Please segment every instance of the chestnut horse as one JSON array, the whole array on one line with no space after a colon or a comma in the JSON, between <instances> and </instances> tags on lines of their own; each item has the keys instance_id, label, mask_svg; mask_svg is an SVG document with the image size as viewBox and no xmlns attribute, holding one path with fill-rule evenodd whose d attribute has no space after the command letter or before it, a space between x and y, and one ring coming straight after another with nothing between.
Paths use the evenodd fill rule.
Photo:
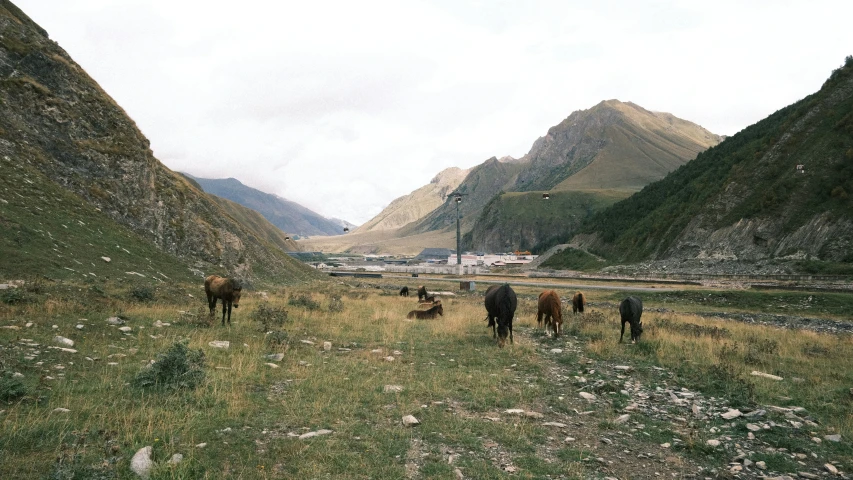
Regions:
<instances>
[{"instance_id":1,"label":"chestnut horse","mask_svg":"<svg viewBox=\"0 0 853 480\"><path fill-rule=\"evenodd\" d=\"M581 292L576 292L572 299L572 305L573 313L579 313L577 312L584 313L584 306L586 302L584 294Z\"/></svg>"},{"instance_id":2,"label":"chestnut horse","mask_svg":"<svg viewBox=\"0 0 853 480\"><path fill-rule=\"evenodd\" d=\"M225 325L226 311L227 310L228 323L230 326L231 307L238 308L241 295L242 286L238 280L231 278L225 278L214 275L210 275L205 280L205 292L207 296L211 316L213 316L217 300L221 298L223 310L222 325Z\"/></svg>"},{"instance_id":3,"label":"chestnut horse","mask_svg":"<svg viewBox=\"0 0 853 480\"><path fill-rule=\"evenodd\" d=\"M410 311L407 315L407 319L411 319L415 318L420 319L434 319L438 315L443 316L443 307L441 303L438 303L431 308L427 310L414 310Z\"/></svg>"},{"instance_id":4,"label":"chestnut horse","mask_svg":"<svg viewBox=\"0 0 853 480\"><path fill-rule=\"evenodd\" d=\"M426 298L428 294L425 286L418 286L418 300L421 301L421 300Z\"/></svg>"},{"instance_id":5,"label":"chestnut horse","mask_svg":"<svg viewBox=\"0 0 853 480\"><path fill-rule=\"evenodd\" d=\"M517 296L508 283L501 286L495 285L489 287L485 294L485 305L487 312L488 326L493 327L493 337L497 337L499 347L503 347L508 336L511 344L513 343L512 328L512 324L517 304Z\"/></svg>"},{"instance_id":6,"label":"chestnut horse","mask_svg":"<svg viewBox=\"0 0 853 480\"><path fill-rule=\"evenodd\" d=\"M537 318L537 325L541 327L543 322L544 315L545 328L546 334L550 326L553 336L559 336L563 322L562 317L561 301L557 293L553 290L547 290L539 294Z\"/></svg>"}]
</instances>

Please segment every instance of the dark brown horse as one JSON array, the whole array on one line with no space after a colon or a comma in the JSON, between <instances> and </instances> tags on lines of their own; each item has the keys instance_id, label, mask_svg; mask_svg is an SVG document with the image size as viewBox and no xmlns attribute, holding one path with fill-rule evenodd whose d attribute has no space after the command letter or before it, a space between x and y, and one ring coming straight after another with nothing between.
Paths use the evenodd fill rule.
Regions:
<instances>
[{"instance_id":1,"label":"dark brown horse","mask_svg":"<svg viewBox=\"0 0 853 480\"><path fill-rule=\"evenodd\" d=\"M553 290L547 290L539 294L537 318L537 325L541 327L544 315L545 328L546 334L549 328L549 326L555 337L559 335L562 329L561 327L563 322L562 317L561 301L557 293Z\"/></svg>"},{"instance_id":2,"label":"dark brown horse","mask_svg":"<svg viewBox=\"0 0 853 480\"><path fill-rule=\"evenodd\" d=\"M427 296L422 300L419 299L419 303L427 303L431 304L433 303L440 302L440 300L437 300L435 295L429 295L431 296Z\"/></svg>"},{"instance_id":3,"label":"dark brown horse","mask_svg":"<svg viewBox=\"0 0 853 480\"><path fill-rule=\"evenodd\" d=\"M493 327L493 337L497 337L499 347L503 347L507 338L513 343L512 328L512 324L517 304L517 296L508 283L500 286L494 285L487 290L485 296L485 305L488 316L488 326Z\"/></svg>"},{"instance_id":4,"label":"dark brown horse","mask_svg":"<svg viewBox=\"0 0 853 480\"><path fill-rule=\"evenodd\" d=\"M427 310L412 310L407 314L407 318L410 319L416 318L419 319L434 319L438 315L443 316L443 307L441 303L438 303L431 308Z\"/></svg>"},{"instance_id":5,"label":"dark brown horse","mask_svg":"<svg viewBox=\"0 0 853 480\"><path fill-rule=\"evenodd\" d=\"M426 298L428 294L425 286L418 286L418 300L421 301L421 300Z\"/></svg>"},{"instance_id":6,"label":"dark brown horse","mask_svg":"<svg viewBox=\"0 0 853 480\"><path fill-rule=\"evenodd\" d=\"M572 305L573 313L579 313L577 312L584 313L584 306L586 302L584 294L581 292L576 292L572 299Z\"/></svg>"},{"instance_id":7,"label":"dark brown horse","mask_svg":"<svg viewBox=\"0 0 853 480\"><path fill-rule=\"evenodd\" d=\"M631 341L634 343L639 340L640 336L643 332L643 327L641 317L643 308L642 301L638 298L633 296L629 296L621 302L619 308L621 319L621 331L619 343L621 343L624 333L626 323L630 324Z\"/></svg>"},{"instance_id":8,"label":"dark brown horse","mask_svg":"<svg viewBox=\"0 0 853 480\"><path fill-rule=\"evenodd\" d=\"M401 296L408 297L409 293L409 290L407 286L403 286L400 291L399 294Z\"/></svg>"},{"instance_id":9,"label":"dark brown horse","mask_svg":"<svg viewBox=\"0 0 853 480\"><path fill-rule=\"evenodd\" d=\"M242 286L238 280L231 278L225 278L214 275L210 275L205 280L205 292L207 296L211 317L214 313L217 300L221 298L223 312L222 325L225 325L226 311L227 310L228 325L230 321L232 303L234 308L238 308L241 296Z\"/></svg>"}]
</instances>

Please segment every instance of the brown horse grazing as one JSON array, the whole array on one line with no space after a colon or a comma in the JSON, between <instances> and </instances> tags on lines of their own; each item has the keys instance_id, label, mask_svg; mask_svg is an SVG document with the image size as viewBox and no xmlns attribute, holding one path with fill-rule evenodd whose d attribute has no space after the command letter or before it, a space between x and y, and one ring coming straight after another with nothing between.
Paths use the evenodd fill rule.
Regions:
<instances>
[{"instance_id":1,"label":"brown horse grazing","mask_svg":"<svg viewBox=\"0 0 853 480\"><path fill-rule=\"evenodd\" d=\"M238 308L241 296L242 286L238 280L231 278L225 278L214 275L210 275L205 280L205 292L207 296L211 316L213 315L216 305L217 299L222 299L222 306L223 310L222 325L225 325L225 317L227 309L228 324L230 325L231 307Z\"/></svg>"},{"instance_id":2,"label":"brown horse grazing","mask_svg":"<svg viewBox=\"0 0 853 480\"><path fill-rule=\"evenodd\" d=\"M630 323L630 331L632 344L639 340L640 336L643 332L643 327L641 317L643 308L642 301L638 298L633 296L629 296L621 302L619 308L621 319L621 331L619 343L622 343L626 323Z\"/></svg>"},{"instance_id":3,"label":"brown horse grazing","mask_svg":"<svg viewBox=\"0 0 853 480\"><path fill-rule=\"evenodd\" d=\"M418 300L420 301L425 298L426 298L428 294L425 286L418 286Z\"/></svg>"},{"instance_id":4,"label":"brown horse grazing","mask_svg":"<svg viewBox=\"0 0 853 480\"><path fill-rule=\"evenodd\" d=\"M410 311L407 315L407 319L411 319L415 318L420 319L434 319L438 315L443 316L443 307L441 303L438 303L431 308L427 310L414 310Z\"/></svg>"},{"instance_id":5,"label":"brown horse grazing","mask_svg":"<svg viewBox=\"0 0 853 480\"><path fill-rule=\"evenodd\" d=\"M579 313L577 312L584 313L584 306L586 302L584 294L581 292L576 292L572 299L572 305L573 313Z\"/></svg>"},{"instance_id":6,"label":"brown horse grazing","mask_svg":"<svg viewBox=\"0 0 853 480\"><path fill-rule=\"evenodd\" d=\"M401 296L408 297L409 293L409 290L407 286L403 286L400 291L399 294Z\"/></svg>"},{"instance_id":7,"label":"brown horse grazing","mask_svg":"<svg viewBox=\"0 0 853 480\"><path fill-rule=\"evenodd\" d=\"M545 328L546 334L550 326L550 328L556 338L560 334L563 321L562 319L561 302L557 293L553 290L547 290L539 294L537 318L537 325L542 326L544 315Z\"/></svg>"},{"instance_id":8,"label":"brown horse grazing","mask_svg":"<svg viewBox=\"0 0 853 480\"><path fill-rule=\"evenodd\" d=\"M498 343L499 347L503 347L508 336L511 344L513 343L512 328L512 324L517 304L517 296L508 283L500 286L496 285L491 286L486 292L485 297L485 306L487 310L487 314L488 326L493 327L493 336L498 338Z\"/></svg>"},{"instance_id":9,"label":"brown horse grazing","mask_svg":"<svg viewBox=\"0 0 853 480\"><path fill-rule=\"evenodd\" d=\"M440 303L440 299L438 300L437 300L435 295L431 295L426 297L422 300L419 299L419 303L430 303L430 304L438 302Z\"/></svg>"}]
</instances>

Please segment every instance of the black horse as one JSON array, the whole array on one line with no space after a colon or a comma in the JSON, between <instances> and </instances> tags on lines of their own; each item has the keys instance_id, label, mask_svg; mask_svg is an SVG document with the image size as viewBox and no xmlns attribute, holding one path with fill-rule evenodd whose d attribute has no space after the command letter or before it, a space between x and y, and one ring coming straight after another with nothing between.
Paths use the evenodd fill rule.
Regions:
<instances>
[{"instance_id":1,"label":"black horse","mask_svg":"<svg viewBox=\"0 0 853 480\"><path fill-rule=\"evenodd\" d=\"M626 323L630 324L631 341L634 343L639 340L640 336L643 332L643 328L641 318L643 308L642 301L638 298L633 296L629 296L620 303L619 309L621 317L621 331L619 343L622 343Z\"/></svg>"},{"instance_id":2,"label":"black horse","mask_svg":"<svg viewBox=\"0 0 853 480\"><path fill-rule=\"evenodd\" d=\"M409 290L407 286L403 286L399 292L400 297L401 296L408 297L409 293Z\"/></svg>"},{"instance_id":3,"label":"black horse","mask_svg":"<svg viewBox=\"0 0 853 480\"><path fill-rule=\"evenodd\" d=\"M503 347L508 336L511 344L513 342L512 327L512 323L517 305L517 296L508 283L501 286L493 285L486 291L485 298L485 305L488 316L488 326L493 327L493 337L497 337L499 347Z\"/></svg>"}]
</instances>

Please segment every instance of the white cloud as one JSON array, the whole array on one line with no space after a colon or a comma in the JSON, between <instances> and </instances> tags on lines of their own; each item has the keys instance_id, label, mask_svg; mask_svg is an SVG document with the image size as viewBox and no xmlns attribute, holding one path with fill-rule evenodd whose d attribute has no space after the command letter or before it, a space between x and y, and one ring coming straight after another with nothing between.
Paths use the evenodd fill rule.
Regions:
<instances>
[{"instance_id":1,"label":"white cloud","mask_svg":"<svg viewBox=\"0 0 853 480\"><path fill-rule=\"evenodd\" d=\"M721 134L730 134L815 91L851 50L848 20L853 12L852 2L791 0L787 2L561 1L331 1L303 2L159 0L19 0L15 3L51 34L131 115L151 142L156 156L170 168L213 178L235 177L252 186L298 202L325 215L363 223L394 199L424 184L442 169L451 166L470 167L492 156L522 156L536 139L572 112L611 98L632 101L650 110L667 111Z\"/></svg>"}]
</instances>

